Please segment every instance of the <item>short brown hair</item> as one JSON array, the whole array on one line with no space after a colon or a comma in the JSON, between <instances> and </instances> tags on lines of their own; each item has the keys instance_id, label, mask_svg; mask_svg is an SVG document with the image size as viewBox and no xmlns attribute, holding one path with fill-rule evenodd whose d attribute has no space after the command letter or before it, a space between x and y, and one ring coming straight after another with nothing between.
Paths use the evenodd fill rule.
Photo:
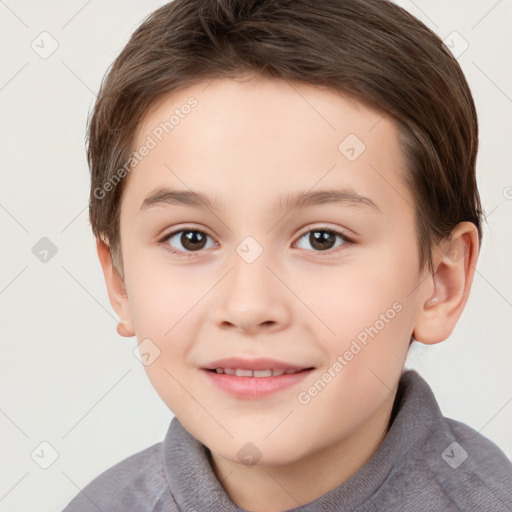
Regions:
<instances>
[{"instance_id":1,"label":"short brown hair","mask_svg":"<svg viewBox=\"0 0 512 512\"><path fill-rule=\"evenodd\" d=\"M138 126L151 106L167 94L215 78L236 78L247 73L328 87L385 113L396 121L407 166L405 177L415 200L418 249L421 269L427 262L432 271L432 246L449 236L458 222L469 221L476 225L480 240L482 211L476 181L475 165L478 146L478 127L476 110L469 86L458 63L437 35L405 10L386 0L174 0L155 11L143 21L105 75L88 126L87 156L91 172L90 219L94 234L109 244L116 267L121 268L119 225L120 203L125 182L116 172L126 168Z\"/></svg>"}]
</instances>

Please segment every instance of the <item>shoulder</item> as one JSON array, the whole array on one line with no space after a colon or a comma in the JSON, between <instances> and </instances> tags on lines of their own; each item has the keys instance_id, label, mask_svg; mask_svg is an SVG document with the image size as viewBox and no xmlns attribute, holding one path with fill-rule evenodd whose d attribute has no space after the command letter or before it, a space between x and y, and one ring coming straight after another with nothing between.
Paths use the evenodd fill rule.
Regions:
<instances>
[{"instance_id":1,"label":"shoulder","mask_svg":"<svg viewBox=\"0 0 512 512\"><path fill-rule=\"evenodd\" d=\"M407 510L420 510L512 512L512 463L498 446L482 434L466 424L444 416L441 412L430 387L416 372L410 371L404 375L397 402L398 406L397 413L383 446L388 454L390 467L386 479L369 501L358 512L377 509L383 512L397 510L397 503L406 504Z\"/></svg>"},{"instance_id":2,"label":"shoulder","mask_svg":"<svg viewBox=\"0 0 512 512\"><path fill-rule=\"evenodd\" d=\"M494 496L498 505L501 496L509 508L495 508L499 510L512 510L512 463L503 451L492 441L463 422L448 418L443 418L447 430L453 434L453 441L445 447L441 455L448 469L454 470L461 469L462 480L467 484L469 493L478 490L483 494Z\"/></svg>"},{"instance_id":3,"label":"shoulder","mask_svg":"<svg viewBox=\"0 0 512 512\"><path fill-rule=\"evenodd\" d=\"M78 493L62 512L96 512L100 510L121 510L128 512L144 510L150 512L178 512L166 481L163 465L162 452L162 443L160 442L126 458L100 474Z\"/></svg>"},{"instance_id":4,"label":"shoulder","mask_svg":"<svg viewBox=\"0 0 512 512\"><path fill-rule=\"evenodd\" d=\"M431 425L431 435L425 440L425 444L419 449L416 467L417 473L423 471L422 485L439 496L447 510L484 510L488 512L497 512L512 511L512 463L498 446L489 439L466 424L446 417L441 417L436 424Z\"/></svg>"}]
</instances>

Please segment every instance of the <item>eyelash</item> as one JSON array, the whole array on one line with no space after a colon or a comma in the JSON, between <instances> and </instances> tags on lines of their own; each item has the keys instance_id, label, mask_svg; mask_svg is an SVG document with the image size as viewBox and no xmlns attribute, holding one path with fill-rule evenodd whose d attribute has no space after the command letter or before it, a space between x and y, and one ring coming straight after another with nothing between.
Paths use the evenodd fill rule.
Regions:
<instances>
[{"instance_id":1,"label":"eyelash","mask_svg":"<svg viewBox=\"0 0 512 512\"><path fill-rule=\"evenodd\" d=\"M169 239L180 233L187 232L195 232L200 233L210 238L212 238L204 232L198 229L180 229L164 236L159 242L159 243L163 245L165 249L174 255L179 257L188 259L192 258L194 253L198 253L202 250L194 251L184 251L173 249L168 243ZM334 235L342 239L344 243L340 246L356 243L351 239L349 238L341 232L325 227L321 227L319 228L315 228L305 232L297 239L300 240L305 236L313 232L326 232ZM339 252L334 249L323 251L309 251L318 253L320 256L325 257L333 256L333 253Z\"/></svg>"}]
</instances>

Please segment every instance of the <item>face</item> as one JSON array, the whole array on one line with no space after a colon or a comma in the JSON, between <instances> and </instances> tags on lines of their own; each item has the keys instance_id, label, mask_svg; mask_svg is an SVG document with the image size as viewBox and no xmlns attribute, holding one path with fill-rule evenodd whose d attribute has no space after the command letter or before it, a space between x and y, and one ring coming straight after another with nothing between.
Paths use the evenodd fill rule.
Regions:
<instances>
[{"instance_id":1,"label":"face","mask_svg":"<svg viewBox=\"0 0 512 512\"><path fill-rule=\"evenodd\" d=\"M412 196L403 181L404 164L394 122L382 114L330 91L284 81L255 78L248 80L216 79L170 95L149 112L138 132L133 149L150 148L127 177L120 214L121 249L129 319L146 354L146 373L158 393L188 431L221 457L239 464L249 455L263 464L289 464L324 450L365 429L383 408L401 375L417 313L423 301ZM239 358L250 363L263 358L279 361L288 369L303 368L300 373L269 377L225 375L207 371L224 358ZM271 362L262 362L259 370L272 369ZM243 370L243 361L228 363Z\"/></svg>"}]
</instances>

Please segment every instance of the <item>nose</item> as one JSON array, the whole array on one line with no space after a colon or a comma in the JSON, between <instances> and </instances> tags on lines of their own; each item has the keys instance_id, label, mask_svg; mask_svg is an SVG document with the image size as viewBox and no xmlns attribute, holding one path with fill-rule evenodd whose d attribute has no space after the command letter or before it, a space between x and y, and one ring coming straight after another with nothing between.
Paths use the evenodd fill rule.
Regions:
<instances>
[{"instance_id":1,"label":"nose","mask_svg":"<svg viewBox=\"0 0 512 512\"><path fill-rule=\"evenodd\" d=\"M254 333L260 331L270 332L286 328L289 324L291 315L290 306L290 293L280 279L276 277L276 271L267 267L267 260L261 255L254 263L247 263L241 259L235 262L234 267L225 277L222 284L218 288L214 311L214 322L223 329L229 329L247 333Z\"/></svg>"}]
</instances>

